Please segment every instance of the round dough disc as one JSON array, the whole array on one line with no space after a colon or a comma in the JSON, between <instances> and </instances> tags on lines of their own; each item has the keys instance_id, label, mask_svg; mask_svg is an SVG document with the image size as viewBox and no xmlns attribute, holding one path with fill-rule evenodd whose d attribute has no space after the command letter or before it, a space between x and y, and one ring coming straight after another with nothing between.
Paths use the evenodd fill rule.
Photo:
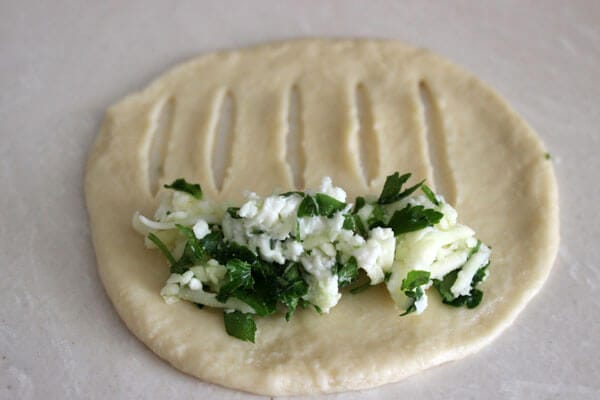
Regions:
<instances>
[{"instance_id":1,"label":"round dough disc","mask_svg":"<svg viewBox=\"0 0 600 400\"><path fill-rule=\"evenodd\" d=\"M394 41L358 40L301 40L205 55L173 68L142 91L131 95L110 108L89 159L84 183L100 276L110 299L129 329L159 356L181 370L206 381L251 392L270 395L309 394L368 388L399 380L418 371L474 353L506 329L541 286L551 269L558 245L558 217L557 188L552 166L537 135L494 91L468 73L432 53ZM414 179L428 179L457 208L461 222L475 229L479 237L493 248L489 279L481 286L485 297L477 309L447 307L432 292L429 307L421 316L400 317L382 284L357 295L346 294L327 316L302 309L287 323L281 315L259 319L256 344L241 341L226 335L221 310L199 309L185 301L168 306L158 294L169 273L162 254L144 248L143 238L130 227L135 210L151 217L158 204L159 187L179 177L201 183L207 197L237 202L245 189L268 195L275 188L316 187L325 174L352 196L379 192L386 176L394 171L414 173ZM219 161L228 164L222 185L212 172ZM224 132L229 132L222 157L213 157ZM288 159L297 158L301 179L295 181ZM287 147L289 131L302 145ZM223 103L230 102L230 112L220 118Z\"/></svg>"}]
</instances>

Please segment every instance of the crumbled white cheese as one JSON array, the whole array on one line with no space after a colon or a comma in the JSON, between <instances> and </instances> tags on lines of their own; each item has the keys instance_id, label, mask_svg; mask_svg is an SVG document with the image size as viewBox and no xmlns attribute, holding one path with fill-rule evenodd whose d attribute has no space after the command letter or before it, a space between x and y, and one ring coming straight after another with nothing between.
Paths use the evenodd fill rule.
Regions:
<instances>
[{"instance_id":1,"label":"crumbled white cheese","mask_svg":"<svg viewBox=\"0 0 600 400\"><path fill-rule=\"evenodd\" d=\"M257 204L255 199L250 199L245 203L241 206L238 212L238 215L243 218L251 218L255 217L258 212L258 209Z\"/></svg>"},{"instance_id":2,"label":"crumbled white cheese","mask_svg":"<svg viewBox=\"0 0 600 400\"><path fill-rule=\"evenodd\" d=\"M198 290L202 289L202 284L200 280L194 277L194 278L191 279L188 285L191 290Z\"/></svg>"},{"instance_id":3,"label":"crumbled white cheese","mask_svg":"<svg viewBox=\"0 0 600 400\"><path fill-rule=\"evenodd\" d=\"M191 280L194 276L194 272L190 270L188 270L181 275L181 284L183 285L187 285Z\"/></svg>"},{"instance_id":4,"label":"crumbled white cheese","mask_svg":"<svg viewBox=\"0 0 600 400\"><path fill-rule=\"evenodd\" d=\"M171 283L178 284L181 282L181 275L179 274L174 273L170 275L166 282L168 284L173 284Z\"/></svg>"},{"instance_id":5,"label":"crumbled white cheese","mask_svg":"<svg viewBox=\"0 0 600 400\"><path fill-rule=\"evenodd\" d=\"M258 252L263 260L270 262L275 262L279 264L284 264L286 260L283 254L282 242L278 241L273 241L268 235L262 234L259 236L250 238L249 241L250 246L258 250Z\"/></svg>"},{"instance_id":6,"label":"crumbled white cheese","mask_svg":"<svg viewBox=\"0 0 600 400\"><path fill-rule=\"evenodd\" d=\"M384 280L384 271L390 269L393 262L395 247L395 238L392 229L388 228L382 228L378 227L371 230L365 245L358 248L352 252L357 261L359 267L365 270L373 285L380 283Z\"/></svg>"},{"instance_id":7,"label":"crumbled white cheese","mask_svg":"<svg viewBox=\"0 0 600 400\"><path fill-rule=\"evenodd\" d=\"M284 248L283 253L284 257L288 260L294 261L298 261L300 256L304 253L304 249L301 243L297 241L292 239L288 239L284 244Z\"/></svg>"},{"instance_id":8,"label":"crumbled white cheese","mask_svg":"<svg viewBox=\"0 0 600 400\"><path fill-rule=\"evenodd\" d=\"M194 224L193 229L194 234L197 239L201 239L203 238L210 233L210 229L207 222L202 219L200 219Z\"/></svg>"},{"instance_id":9,"label":"crumbled white cheese","mask_svg":"<svg viewBox=\"0 0 600 400\"><path fill-rule=\"evenodd\" d=\"M226 267L220 264L216 260L212 259L202 266L194 266L189 269L194 273L194 277L200 280L204 284L206 284L212 287L218 287L223 280L225 276L227 271Z\"/></svg>"},{"instance_id":10,"label":"crumbled white cheese","mask_svg":"<svg viewBox=\"0 0 600 400\"><path fill-rule=\"evenodd\" d=\"M162 289L160 294L163 296L175 296L178 294L179 290L179 285L177 284L172 283L165 285Z\"/></svg>"},{"instance_id":11,"label":"crumbled white cheese","mask_svg":"<svg viewBox=\"0 0 600 400\"><path fill-rule=\"evenodd\" d=\"M309 284L309 292L304 298L319 307L323 313L328 313L331 307L335 306L341 297L338 287L338 279L337 275L332 273L332 268L335 264L335 257L330 257L319 250L315 248L310 255L306 254L301 257L300 261L303 267L308 273L307 279Z\"/></svg>"},{"instance_id":12,"label":"crumbled white cheese","mask_svg":"<svg viewBox=\"0 0 600 400\"><path fill-rule=\"evenodd\" d=\"M330 177L327 176L322 179L319 191L321 193L323 193L332 197L339 201L344 202L346 201L346 192L342 188L333 186L332 181Z\"/></svg>"},{"instance_id":13,"label":"crumbled white cheese","mask_svg":"<svg viewBox=\"0 0 600 400\"><path fill-rule=\"evenodd\" d=\"M471 283L477 271L489 262L490 248L482 244L477 252L471 256L459 272L456 280L451 289L452 294L456 296L463 295L468 295L471 289Z\"/></svg>"}]
</instances>

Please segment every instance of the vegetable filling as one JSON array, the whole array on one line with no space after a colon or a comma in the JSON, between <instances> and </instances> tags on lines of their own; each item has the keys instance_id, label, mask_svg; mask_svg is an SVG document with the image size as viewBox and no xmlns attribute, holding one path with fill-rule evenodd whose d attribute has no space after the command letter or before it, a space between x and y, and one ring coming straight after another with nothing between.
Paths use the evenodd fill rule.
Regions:
<instances>
[{"instance_id":1,"label":"vegetable filling","mask_svg":"<svg viewBox=\"0 0 600 400\"><path fill-rule=\"evenodd\" d=\"M297 309L311 307L320 313L328 313L339 301L344 287L353 295L383 282L401 314L421 314L428 305L427 290L433 288L438 291L444 303L452 306L474 308L481 302L484 293L476 287L488 276L490 248L477 239L473 230L457 222L457 212L422 181L403 190L411 175L394 173L387 178L379 197L357 197L353 204L347 202L345 190L333 185L329 177L324 177L318 191L290 192L263 197L251 192L245 193L245 202L236 208L204 198L200 184L191 184L181 178L164 187L172 190L162 194L160 205L152 220L136 212L133 218L133 227L145 237L146 247L159 249L168 260L171 273L160 293L168 304L183 300L204 306L224 309L225 330L229 335L254 343L257 329L254 318L282 311L288 321Z\"/></svg>"}]
</instances>

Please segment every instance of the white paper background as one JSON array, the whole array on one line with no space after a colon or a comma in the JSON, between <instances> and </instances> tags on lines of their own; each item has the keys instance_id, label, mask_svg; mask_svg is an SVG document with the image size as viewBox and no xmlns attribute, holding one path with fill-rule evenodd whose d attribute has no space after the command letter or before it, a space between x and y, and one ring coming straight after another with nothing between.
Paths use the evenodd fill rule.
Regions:
<instances>
[{"instance_id":1,"label":"white paper background","mask_svg":"<svg viewBox=\"0 0 600 400\"><path fill-rule=\"evenodd\" d=\"M173 369L149 351L129 333L112 308L98 280L85 209L82 187L84 161L106 107L131 91L139 89L165 69L192 56L217 49L233 48L276 40L309 36L379 37L396 38L431 49L462 65L495 87L539 133L551 151L559 179L562 241L557 264L544 288L510 329L485 350L464 360L438 367L396 384L369 391L328 396L333 399L383 398L600 399L600 250L599 205L600 137L600 1L334 1L237 1L191 2L116 1L0 1L0 332L0 399L12 399L249 398L253 396L200 382Z\"/></svg>"}]
</instances>

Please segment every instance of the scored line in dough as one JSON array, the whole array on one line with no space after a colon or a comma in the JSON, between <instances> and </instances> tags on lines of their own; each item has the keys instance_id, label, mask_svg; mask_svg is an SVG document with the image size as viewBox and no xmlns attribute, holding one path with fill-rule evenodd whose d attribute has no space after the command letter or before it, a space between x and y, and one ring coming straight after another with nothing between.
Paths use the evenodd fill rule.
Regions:
<instances>
[{"instance_id":1,"label":"scored line in dough","mask_svg":"<svg viewBox=\"0 0 600 400\"><path fill-rule=\"evenodd\" d=\"M430 86L424 80L418 81L419 105L422 122L422 135L426 144L426 151L429 165L431 172L432 182L430 182L437 192L443 196L450 204L456 204L457 194L457 189L447 150L447 140L445 132L445 123L443 114L441 110L439 99L435 97Z\"/></svg>"},{"instance_id":2,"label":"scored line in dough","mask_svg":"<svg viewBox=\"0 0 600 400\"><path fill-rule=\"evenodd\" d=\"M148 139L149 143L148 150L148 177L149 189L152 196L155 196L159 189L160 182L163 181L165 161L167 156L174 123L175 103L175 98L171 96L163 99L152 108L149 120Z\"/></svg>"},{"instance_id":3,"label":"scored line in dough","mask_svg":"<svg viewBox=\"0 0 600 400\"><path fill-rule=\"evenodd\" d=\"M416 108L412 110L399 110L400 115L416 111L421 123L416 133L422 139L429 169L431 173L431 185L450 202L454 204L457 196L457 188L447 152L446 126L440 107L440 102L434 95L429 84L421 80L417 82ZM351 158L367 187L371 187L381 176L382 172L380 134L378 130L378 122L372 104L381 100L374 97L365 83L359 81L354 87L353 96L347 103L351 109L349 114L353 120L350 124L351 129L345 133L356 153ZM192 130L193 134L203 134L207 136L205 142L209 147L207 164L210 168L211 183L218 193L222 190L231 172L233 148L237 131L244 128L236 124L237 104L233 90L226 87L213 94L213 108L209 115L209 129L200 132ZM150 192L154 197L165 179L165 161L169 152L169 145L174 135L173 130L175 123L175 96L171 95L163 98L151 108L149 117L148 140L148 180ZM293 187L300 189L304 188L304 178L306 159L304 139L305 131L301 88L295 82L287 91L287 97L282 95L284 115L285 129L281 132L265 132L270 135L284 134L285 159Z\"/></svg>"}]
</instances>

